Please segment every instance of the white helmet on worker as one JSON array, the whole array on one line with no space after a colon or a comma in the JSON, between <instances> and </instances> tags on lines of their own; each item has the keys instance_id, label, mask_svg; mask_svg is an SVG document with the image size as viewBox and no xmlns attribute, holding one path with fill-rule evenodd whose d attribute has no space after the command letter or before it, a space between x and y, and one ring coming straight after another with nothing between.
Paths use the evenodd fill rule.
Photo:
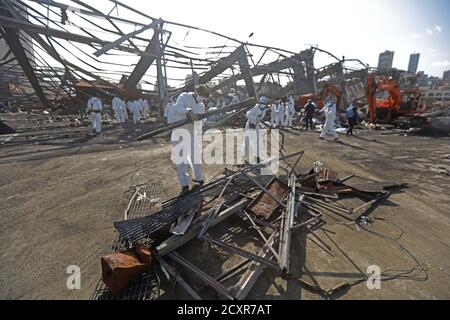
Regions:
<instances>
[{"instance_id":1,"label":"white helmet on worker","mask_svg":"<svg viewBox=\"0 0 450 320\"><path fill-rule=\"evenodd\" d=\"M267 97L263 96L259 99L260 104L267 106L269 101Z\"/></svg>"}]
</instances>

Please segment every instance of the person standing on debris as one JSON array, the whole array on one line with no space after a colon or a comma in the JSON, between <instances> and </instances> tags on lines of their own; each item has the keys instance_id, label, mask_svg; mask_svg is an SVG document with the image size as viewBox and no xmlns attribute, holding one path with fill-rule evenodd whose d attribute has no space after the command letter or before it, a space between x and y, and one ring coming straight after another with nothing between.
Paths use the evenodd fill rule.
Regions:
<instances>
[{"instance_id":1,"label":"person standing on debris","mask_svg":"<svg viewBox=\"0 0 450 320\"><path fill-rule=\"evenodd\" d=\"M283 101L281 100L278 101L277 114L277 126L278 128L282 128L284 127L285 113L285 106Z\"/></svg>"},{"instance_id":2,"label":"person standing on debris","mask_svg":"<svg viewBox=\"0 0 450 320\"><path fill-rule=\"evenodd\" d=\"M88 100L87 107L91 115L92 127L94 133L99 134L101 133L102 125L102 114L101 114L103 107L102 103L100 99L101 96L99 92L96 97L92 97Z\"/></svg>"},{"instance_id":3,"label":"person standing on debris","mask_svg":"<svg viewBox=\"0 0 450 320\"><path fill-rule=\"evenodd\" d=\"M276 127L277 123L277 112L278 108L277 105L277 101L274 101L273 99L271 106L271 123L272 127Z\"/></svg>"},{"instance_id":4,"label":"person standing on debris","mask_svg":"<svg viewBox=\"0 0 450 320\"><path fill-rule=\"evenodd\" d=\"M335 129L336 111L336 107L334 102L328 101L324 107L324 108L320 111L324 113L326 118L325 123L320 136L320 139L324 139L327 133L334 136L336 142L337 141L339 140L339 136Z\"/></svg>"},{"instance_id":5,"label":"person standing on debris","mask_svg":"<svg viewBox=\"0 0 450 320\"><path fill-rule=\"evenodd\" d=\"M174 130L173 129L171 138L173 146L172 156L178 157L171 160L176 161L177 177L182 189L182 193L189 192L189 176L187 172L187 164L189 164L193 173L193 182L199 185L204 185L204 180L201 168L202 145L197 141L197 135L202 133L201 126L202 121L198 121L198 115L205 113L205 107L202 101L207 99L209 95L206 85L197 85L194 92L183 92L178 98L173 108L173 116L172 121L175 122L187 119L193 120L195 124L190 124ZM190 144L191 148L183 151L182 159L179 159L179 155L174 152L176 147L180 142L180 137L191 139ZM191 137L185 137L186 129Z\"/></svg>"},{"instance_id":6,"label":"person standing on debris","mask_svg":"<svg viewBox=\"0 0 450 320\"><path fill-rule=\"evenodd\" d=\"M261 122L263 121L266 114L266 110L268 103L268 98L263 96L257 105L247 112L246 116L247 120L246 126L244 132L244 137L242 154L244 162L249 155L250 140L253 135L257 140L252 142L257 143L252 145L253 152L253 159L256 163L260 163L260 142L259 131L261 127Z\"/></svg>"},{"instance_id":7,"label":"person standing on debris","mask_svg":"<svg viewBox=\"0 0 450 320\"><path fill-rule=\"evenodd\" d=\"M164 117L165 117L168 124L170 124L174 122L173 117L174 119L174 102L172 97L166 106L164 110Z\"/></svg>"},{"instance_id":8,"label":"person standing on debris","mask_svg":"<svg viewBox=\"0 0 450 320\"><path fill-rule=\"evenodd\" d=\"M310 128L312 130L314 129L314 125L313 120L315 116L316 108L314 103L310 98L307 103L304 108L305 108L305 115L306 129Z\"/></svg>"},{"instance_id":9,"label":"person standing on debris","mask_svg":"<svg viewBox=\"0 0 450 320\"><path fill-rule=\"evenodd\" d=\"M141 105L139 102L139 100L135 100L131 102L131 105L133 117L133 121L135 125L139 124L141 119Z\"/></svg>"},{"instance_id":10,"label":"person standing on debris","mask_svg":"<svg viewBox=\"0 0 450 320\"><path fill-rule=\"evenodd\" d=\"M120 97L120 103L122 111L122 117L121 122L124 123L128 120L128 112L127 107L127 103L123 98L125 97L121 96L123 97Z\"/></svg>"},{"instance_id":11,"label":"person standing on debris","mask_svg":"<svg viewBox=\"0 0 450 320\"><path fill-rule=\"evenodd\" d=\"M281 101L280 117L281 127L281 128L285 128L286 118L287 104L285 99L283 98Z\"/></svg>"},{"instance_id":12,"label":"person standing on debris","mask_svg":"<svg viewBox=\"0 0 450 320\"><path fill-rule=\"evenodd\" d=\"M348 123L349 128L348 129L346 133L346 136L349 137L350 135L353 136L353 132L354 126L356 126L358 122L358 110L356 106L356 102L354 102L347 108L346 112L346 116Z\"/></svg>"},{"instance_id":13,"label":"person standing on debris","mask_svg":"<svg viewBox=\"0 0 450 320\"><path fill-rule=\"evenodd\" d=\"M293 118L293 117L295 113L295 103L294 99L292 95L290 95L288 104L285 107L285 127L292 128Z\"/></svg>"},{"instance_id":14,"label":"person standing on debris","mask_svg":"<svg viewBox=\"0 0 450 320\"><path fill-rule=\"evenodd\" d=\"M141 110L144 120L147 120L149 116L150 108L148 101L145 99L142 98L138 101L140 102Z\"/></svg>"},{"instance_id":15,"label":"person standing on debris","mask_svg":"<svg viewBox=\"0 0 450 320\"><path fill-rule=\"evenodd\" d=\"M126 103L126 107L127 111L130 115L131 117L133 113L133 100L128 100Z\"/></svg>"},{"instance_id":16,"label":"person standing on debris","mask_svg":"<svg viewBox=\"0 0 450 320\"><path fill-rule=\"evenodd\" d=\"M122 112L122 117L121 122L124 123L128 120L128 116L127 107L126 101L122 99L120 99Z\"/></svg>"},{"instance_id":17,"label":"person standing on debris","mask_svg":"<svg viewBox=\"0 0 450 320\"><path fill-rule=\"evenodd\" d=\"M121 123L125 122L123 120L124 118L122 106L122 100L117 96L112 99L112 108L114 112L115 120L116 118L117 123Z\"/></svg>"}]
</instances>

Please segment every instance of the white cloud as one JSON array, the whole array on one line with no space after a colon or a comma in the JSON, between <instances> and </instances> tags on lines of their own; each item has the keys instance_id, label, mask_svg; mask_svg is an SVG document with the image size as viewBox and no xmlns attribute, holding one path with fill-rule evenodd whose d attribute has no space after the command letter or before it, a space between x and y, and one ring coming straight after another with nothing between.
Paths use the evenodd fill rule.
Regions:
<instances>
[{"instance_id":1,"label":"white cloud","mask_svg":"<svg viewBox=\"0 0 450 320\"><path fill-rule=\"evenodd\" d=\"M450 61L446 60L442 61L436 61L432 63L432 66L435 67L449 67L450 65Z\"/></svg>"},{"instance_id":2,"label":"white cloud","mask_svg":"<svg viewBox=\"0 0 450 320\"><path fill-rule=\"evenodd\" d=\"M435 25L435 28L437 32L442 32L442 26L438 25Z\"/></svg>"},{"instance_id":3,"label":"white cloud","mask_svg":"<svg viewBox=\"0 0 450 320\"><path fill-rule=\"evenodd\" d=\"M412 34L412 37L416 39L419 39L423 37L423 34L419 33L416 33Z\"/></svg>"},{"instance_id":4,"label":"white cloud","mask_svg":"<svg viewBox=\"0 0 450 320\"><path fill-rule=\"evenodd\" d=\"M429 48L428 51L428 55L435 58L441 57L445 57L449 56L449 52L441 51L433 48Z\"/></svg>"},{"instance_id":5,"label":"white cloud","mask_svg":"<svg viewBox=\"0 0 450 320\"><path fill-rule=\"evenodd\" d=\"M427 30L426 28L426 32L430 35L433 35L433 31L432 30L428 28Z\"/></svg>"}]
</instances>

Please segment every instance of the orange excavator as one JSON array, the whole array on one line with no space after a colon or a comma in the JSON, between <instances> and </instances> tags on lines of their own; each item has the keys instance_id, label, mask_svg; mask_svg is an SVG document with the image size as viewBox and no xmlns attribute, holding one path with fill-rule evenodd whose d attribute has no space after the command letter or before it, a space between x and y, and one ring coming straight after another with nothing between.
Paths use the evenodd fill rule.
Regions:
<instances>
[{"instance_id":1,"label":"orange excavator","mask_svg":"<svg viewBox=\"0 0 450 320\"><path fill-rule=\"evenodd\" d=\"M369 115L371 123L390 123L400 117L412 117L423 112L420 104L422 96L420 90L414 89L401 91L399 85L395 79L379 76L377 80L375 74L368 75L367 92L369 111ZM382 99L377 99L377 93L381 92L386 92L389 97Z\"/></svg>"},{"instance_id":2,"label":"orange excavator","mask_svg":"<svg viewBox=\"0 0 450 320\"><path fill-rule=\"evenodd\" d=\"M338 109L340 105L342 98L342 93L337 87L330 83L327 83L321 92L317 94L308 94L300 96L297 101L296 106L297 111L299 111L307 104L308 100L312 100L316 105L316 107L320 109L323 108L325 100L329 97L330 93L336 97L336 108Z\"/></svg>"}]
</instances>

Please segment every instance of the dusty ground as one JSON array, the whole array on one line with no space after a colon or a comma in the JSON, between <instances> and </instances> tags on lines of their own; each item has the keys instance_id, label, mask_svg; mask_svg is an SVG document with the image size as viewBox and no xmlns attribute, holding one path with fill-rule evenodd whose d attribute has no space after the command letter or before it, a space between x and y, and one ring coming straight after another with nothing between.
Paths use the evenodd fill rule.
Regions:
<instances>
[{"instance_id":1,"label":"dusty ground","mask_svg":"<svg viewBox=\"0 0 450 320\"><path fill-rule=\"evenodd\" d=\"M30 133L38 124L17 116L2 115L2 119L8 124L35 137L29 138L16 138L0 146L0 299L89 299L100 274L99 257L108 250L113 238L113 223L122 217L127 201L124 193L133 182L163 181L167 199L179 192L173 166L169 157L170 147L166 140L162 139L137 143L129 142L133 135L116 126L108 125L103 136L97 137L86 136L87 128L70 128L59 122L45 125L46 129ZM383 131L360 131L361 137L342 138L342 143L317 140L318 134L294 131L286 135L287 152L306 150L301 166L303 171L309 169L314 161L319 159L344 176L352 174L381 181L408 182L411 188L395 194L372 213L371 218L379 218L370 230L395 238L401 236L398 242L413 253L428 271L417 271L400 279L383 282L381 290L368 290L364 282L331 297L342 299L450 299L450 177L442 175L440 167L450 169L450 138L431 138L415 136L386 135ZM253 299L320 299L324 298L305 289L296 279L318 284L327 290L349 280L360 278L369 265L378 265L383 270L411 270L416 264L412 257L392 242L370 233L341 225L329 219L326 226L312 235L299 230L294 236L293 259L293 278L283 279L266 270L249 297ZM199 252L201 247L197 242L181 250L185 254L193 253L196 263L213 276L230 267L231 260L218 253L206 261ZM78 265L82 272L81 290L70 291L66 287L66 268L70 265ZM219 171L219 167L205 167L206 177L211 178ZM241 229L230 229L229 232L246 233ZM181 290L174 297L187 297ZM227 224L239 222L232 219Z\"/></svg>"}]
</instances>

